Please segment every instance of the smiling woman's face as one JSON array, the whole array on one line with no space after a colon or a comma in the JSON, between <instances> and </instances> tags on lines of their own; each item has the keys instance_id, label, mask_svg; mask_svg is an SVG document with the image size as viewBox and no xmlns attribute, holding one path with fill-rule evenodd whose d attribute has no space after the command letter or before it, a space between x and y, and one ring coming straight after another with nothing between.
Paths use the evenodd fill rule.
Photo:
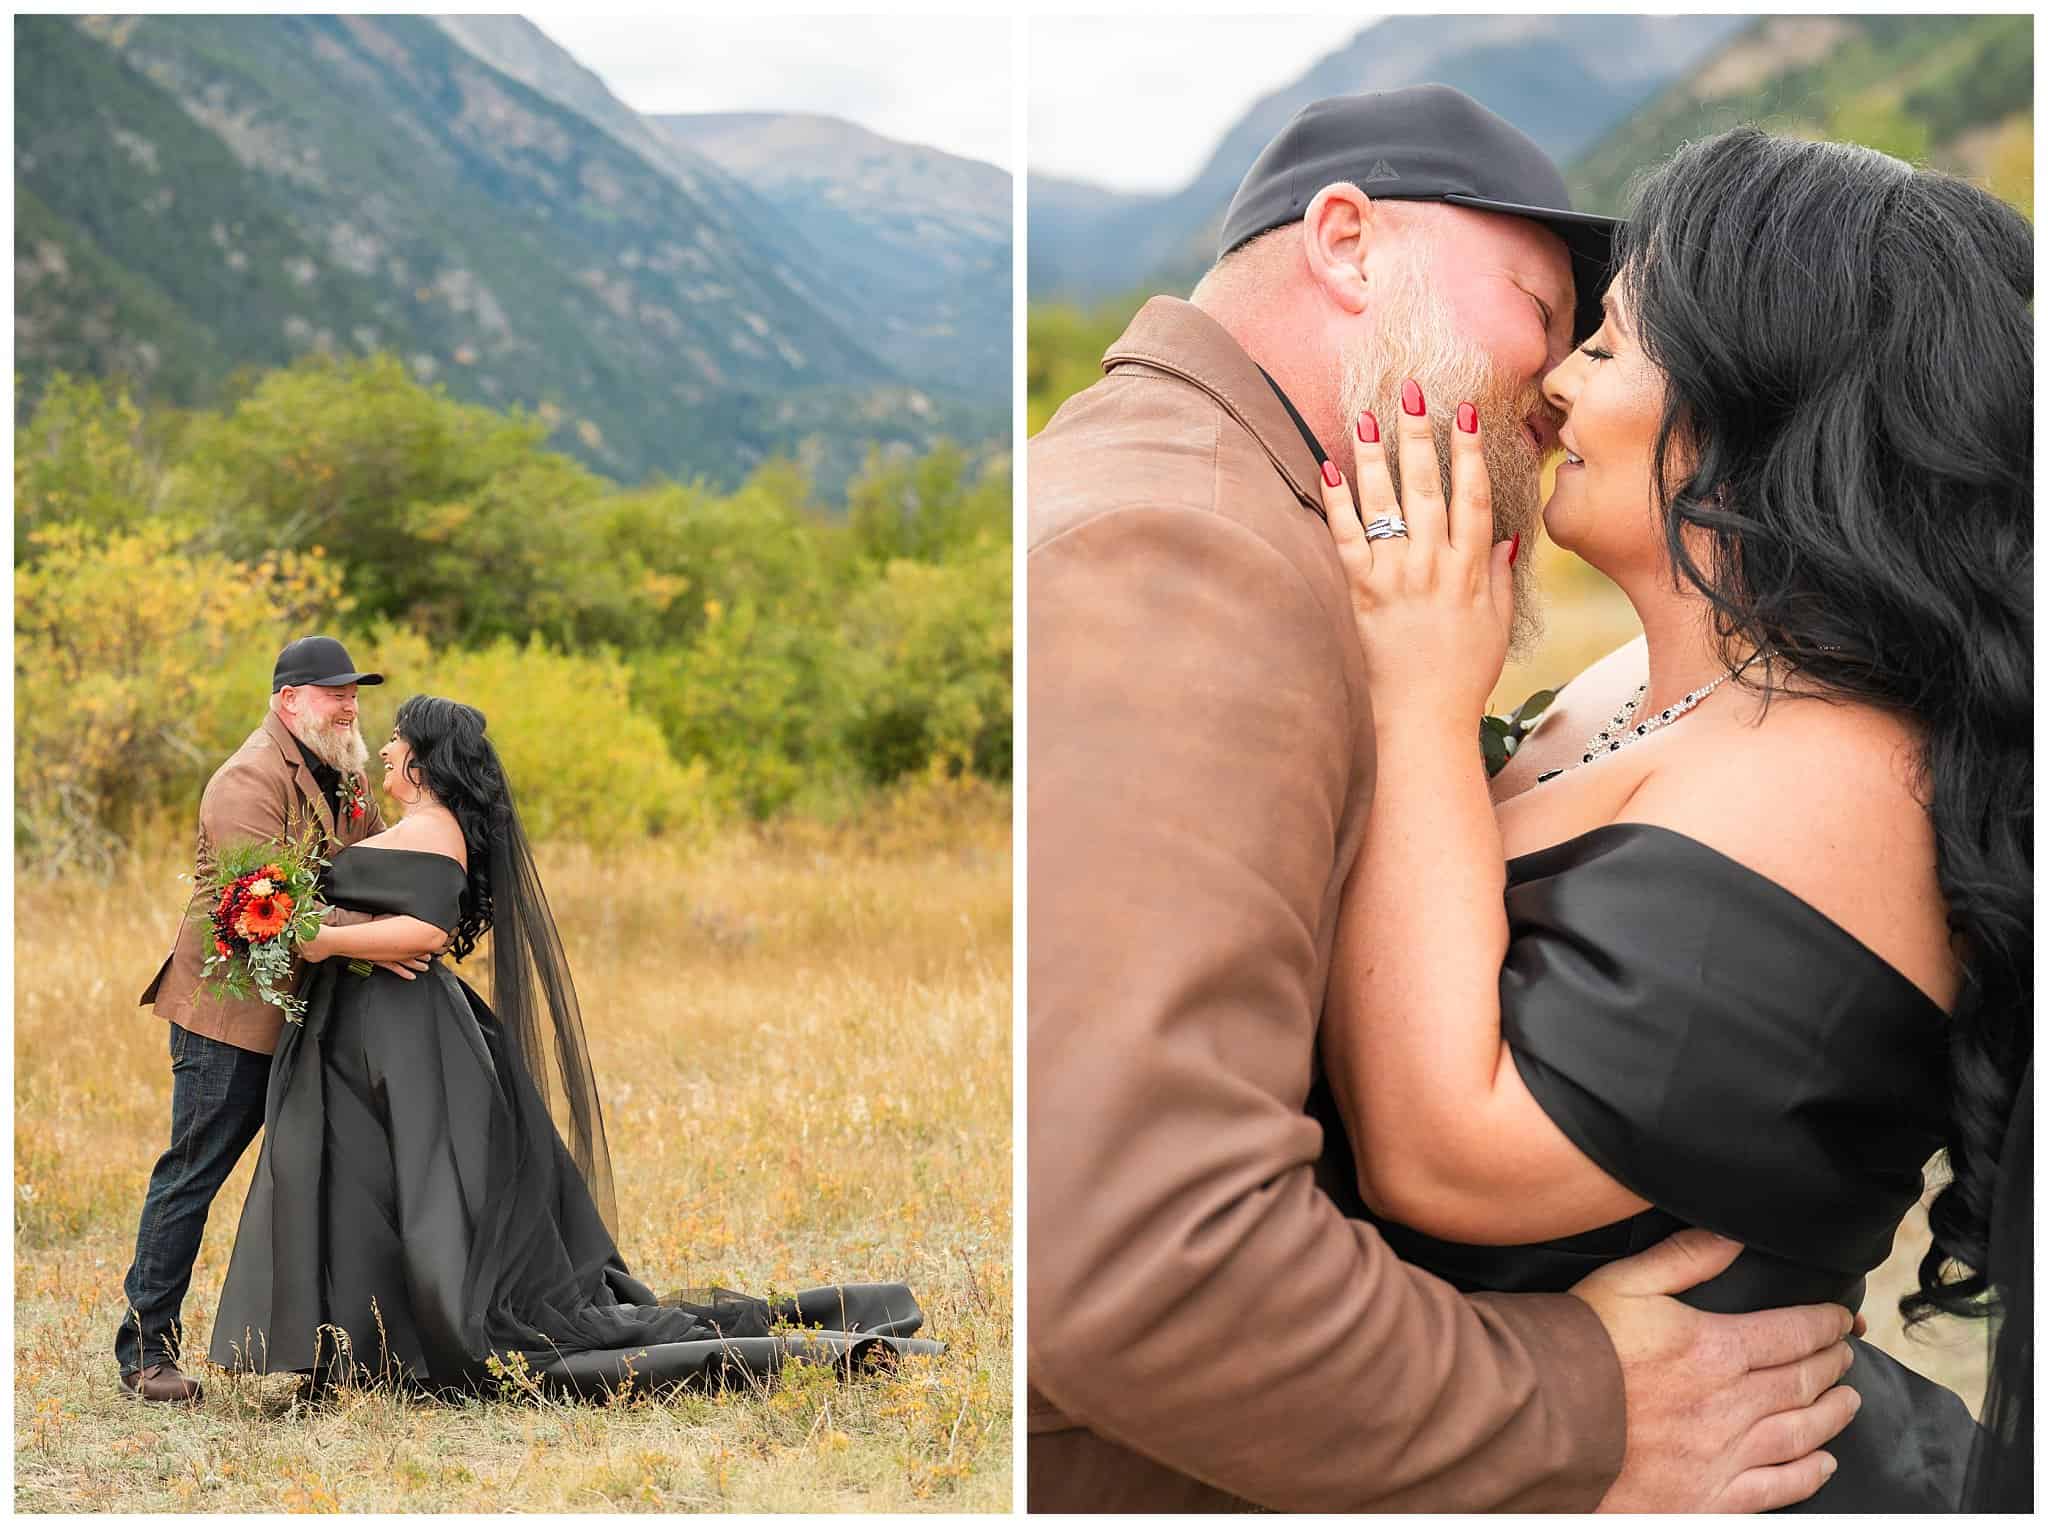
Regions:
<instances>
[{"instance_id":1,"label":"smiling woman's face","mask_svg":"<svg viewBox=\"0 0 2048 1528\"><path fill-rule=\"evenodd\" d=\"M410 804L420 798L422 788L407 777L406 766L413 756L410 747L394 728L390 738L378 752L385 768L382 784L388 795L399 803Z\"/></svg>"},{"instance_id":2,"label":"smiling woman's face","mask_svg":"<svg viewBox=\"0 0 2048 1528\"><path fill-rule=\"evenodd\" d=\"M1618 282L1606 296L1606 318L1600 329L1544 378L1545 395L1566 414L1559 438L1567 454L1556 470L1554 488L1544 507L1545 527L1551 538L1619 582L1659 572L1665 565L1664 543L1652 489L1652 453L1665 402L1666 380L1640 345Z\"/></svg>"}]
</instances>

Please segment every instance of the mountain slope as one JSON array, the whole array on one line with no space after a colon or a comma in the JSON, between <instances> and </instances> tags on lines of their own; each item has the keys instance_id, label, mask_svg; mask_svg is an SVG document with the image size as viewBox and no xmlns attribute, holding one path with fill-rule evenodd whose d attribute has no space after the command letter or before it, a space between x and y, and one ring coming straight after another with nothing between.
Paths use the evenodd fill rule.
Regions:
<instances>
[{"instance_id":1,"label":"mountain slope","mask_svg":"<svg viewBox=\"0 0 2048 1528\"><path fill-rule=\"evenodd\" d=\"M772 451L856 465L870 443L922 444L940 430L975 439L989 422L911 392L898 370L780 275L765 250L800 242L768 204L698 157L671 148L658 166L593 120L501 72L421 17L72 17L16 18L17 410L29 408L55 368L129 374L145 392L179 403L212 397L237 365L275 366L310 352L398 351L417 376L443 381L460 397L533 409L555 429L555 442L625 481L654 472L732 482Z\"/></svg>"},{"instance_id":2,"label":"mountain slope","mask_svg":"<svg viewBox=\"0 0 2048 1528\"><path fill-rule=\"evenodd\" d=\"M830 311L833 289L817 280L817 252L759 196L731 175L613 95L603 81L524 17L508 15L448 15L432 18L437 26L483 62L591 122L730 224L740 240L780 281L823 311ZM868 349L875 349L872 338L856 335Z\"/></svg>"},{"instance_id":3,"label":"mountain slope","mask_svg":"<svg viewBox=\"0 0 2048 1528\"><path fill-rule=\"evenodd\" d=\"M2031 210L2033 17L2025 15L1939 16L1815 16L1760 17L1614 128L1567 172L1576 199L1588 207L1619 213L1626 208L1628 181L1639 169L1662 161L1685 142L1748 121L1776 131L1845 139L1986 181L1999 194Z\"/></svg>"},{"instance_id":4,"label":"mountain slope","mask_svg":"<svg viewBox=\"0 0 2048 1528\"><path fill-rule=\"evenodd\" d=\"M791 112L670 115L654 119L677 142L706 157L762 195L819 255L814 293L836 310L863 316L856 332L899 371L992 402L1007 402L1011 375L1011 177L995 166L884 137L840 118Z\"/></svg>"},{"instance_id":5,"label":"mountain slope","mask_svg":"<svg viewBox=\"0 0 2048 1528\"><path fill-rule=\"evenodd\" d=\"M1743 24L1745 18L1720 16L1532 15L1511 16L1400 16L1374 24L1291 83L1261 98L1231 127L1201 171L1182 189L1167 196L1118 198L1075 216L1081 196L1072 182L1048 189L1054 213L1041 228L1038 179L1031 183L1030 289L1033 296L1100 297L1144 284L1185 290L1213 258L1215 233L1239 181L1268 141L1302 105L1327 96L1436 81L1463 90L1531 135L1560 164L1575 156L1625 113Z\"/></svg>"}]
</instances>

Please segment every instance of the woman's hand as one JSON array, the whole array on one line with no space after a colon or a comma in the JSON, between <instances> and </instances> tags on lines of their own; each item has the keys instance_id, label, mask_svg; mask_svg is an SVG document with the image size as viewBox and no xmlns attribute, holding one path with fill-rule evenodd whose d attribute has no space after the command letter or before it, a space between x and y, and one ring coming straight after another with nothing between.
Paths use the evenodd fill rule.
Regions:
<instances>
[{"instance_id":1,"label":"woman's hand","mask_svg":"<svg viewBox=\"0 0 2048 1528\"><path fill-rule=\"evenodd\" d=\"M310 963L319 963L334 953L329 927L323 923L318 932L311 938L301 942L294 952L300 960Z\"/></svg>"},{"instance_id":2,"label":"woman's hand","mask_svg":"<svg viewBox=\"0 0 2048 1528\"><path fill-rule=\"evenodd\" d=\"M1395 494L1377 419L1367 412L1354 425L1358 507L1334 463L1323 464L1326 517L1346 573L1377 715L1420 710L1466 731L1477 722L1503 668L1513 613L1511 565L1515 542L1493 544L1490 488L1475 408L1461 402L1451 434L1452 501L1445 506L1435 442L1420 387L1406 381L1396 439L1404 493ZM1406 534L1368 540L1365 528L1381 517L1406 525Z\"/></svg>"}]
</instances>

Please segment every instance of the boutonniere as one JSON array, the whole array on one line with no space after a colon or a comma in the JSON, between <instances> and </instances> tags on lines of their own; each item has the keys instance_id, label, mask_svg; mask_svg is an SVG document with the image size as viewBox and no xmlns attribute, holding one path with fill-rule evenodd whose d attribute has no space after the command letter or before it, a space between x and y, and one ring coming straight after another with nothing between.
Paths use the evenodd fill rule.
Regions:
<instances>
[{"instance_id":1,"label":"boutonniere","mask_svg":"<svg viewBox=\"0 0 2048 1528\"><path fill-rule=\"evenodd\" d=\"M1506 717L1484 715L1480 725L1480 745L1488 777L1496 776L1505 766L1555 697L1555 690L1543 689L1529 696Z\"/></svg>"},{"instance_id":2,"label":"boutonniere","mask_svg":"<svg viewBox=\"0 0 2048 1528\"><path fill-rule=\"evenodd\" d=\"M345 817L351 822L359 821L367 815L368 803L368 787L366 777L344 772L341 784L342 806Z\"/></svg>"}]
</instances>

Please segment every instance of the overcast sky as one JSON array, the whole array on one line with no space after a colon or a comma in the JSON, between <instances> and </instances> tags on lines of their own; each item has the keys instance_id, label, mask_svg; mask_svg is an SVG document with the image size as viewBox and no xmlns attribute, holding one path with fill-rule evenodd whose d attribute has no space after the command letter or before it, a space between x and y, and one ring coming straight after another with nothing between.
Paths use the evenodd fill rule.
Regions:
<instances>
[{"instance_id":1,"label":"overcast sky","mask_svg":"<svg viewBox=\"0 0 2048 1528\"><path fill-rule=\"evenodd\" d=\"M1128 191L1178 190L1202 167L1228 128L1261 96L1296 79L1377 19L1371 14L1241 17L1034 17L1029 24L1029 166L1034 173L1050 173Z\"/></svg>"},{"instance_id":2,"label":"overcast sky","mask_svg":"<svg viewBox=\"0 0 2048 1528\"><path fill-rule=\"evenodd\" d=\"M885 135L1012 169L1012 28L1008 17L905 16L675 15L595 16L543 10L527 14L549 37L606 81L613 94L642 114L767 110L818 112L843 117Z\"/></svg>"}]
</instances>

